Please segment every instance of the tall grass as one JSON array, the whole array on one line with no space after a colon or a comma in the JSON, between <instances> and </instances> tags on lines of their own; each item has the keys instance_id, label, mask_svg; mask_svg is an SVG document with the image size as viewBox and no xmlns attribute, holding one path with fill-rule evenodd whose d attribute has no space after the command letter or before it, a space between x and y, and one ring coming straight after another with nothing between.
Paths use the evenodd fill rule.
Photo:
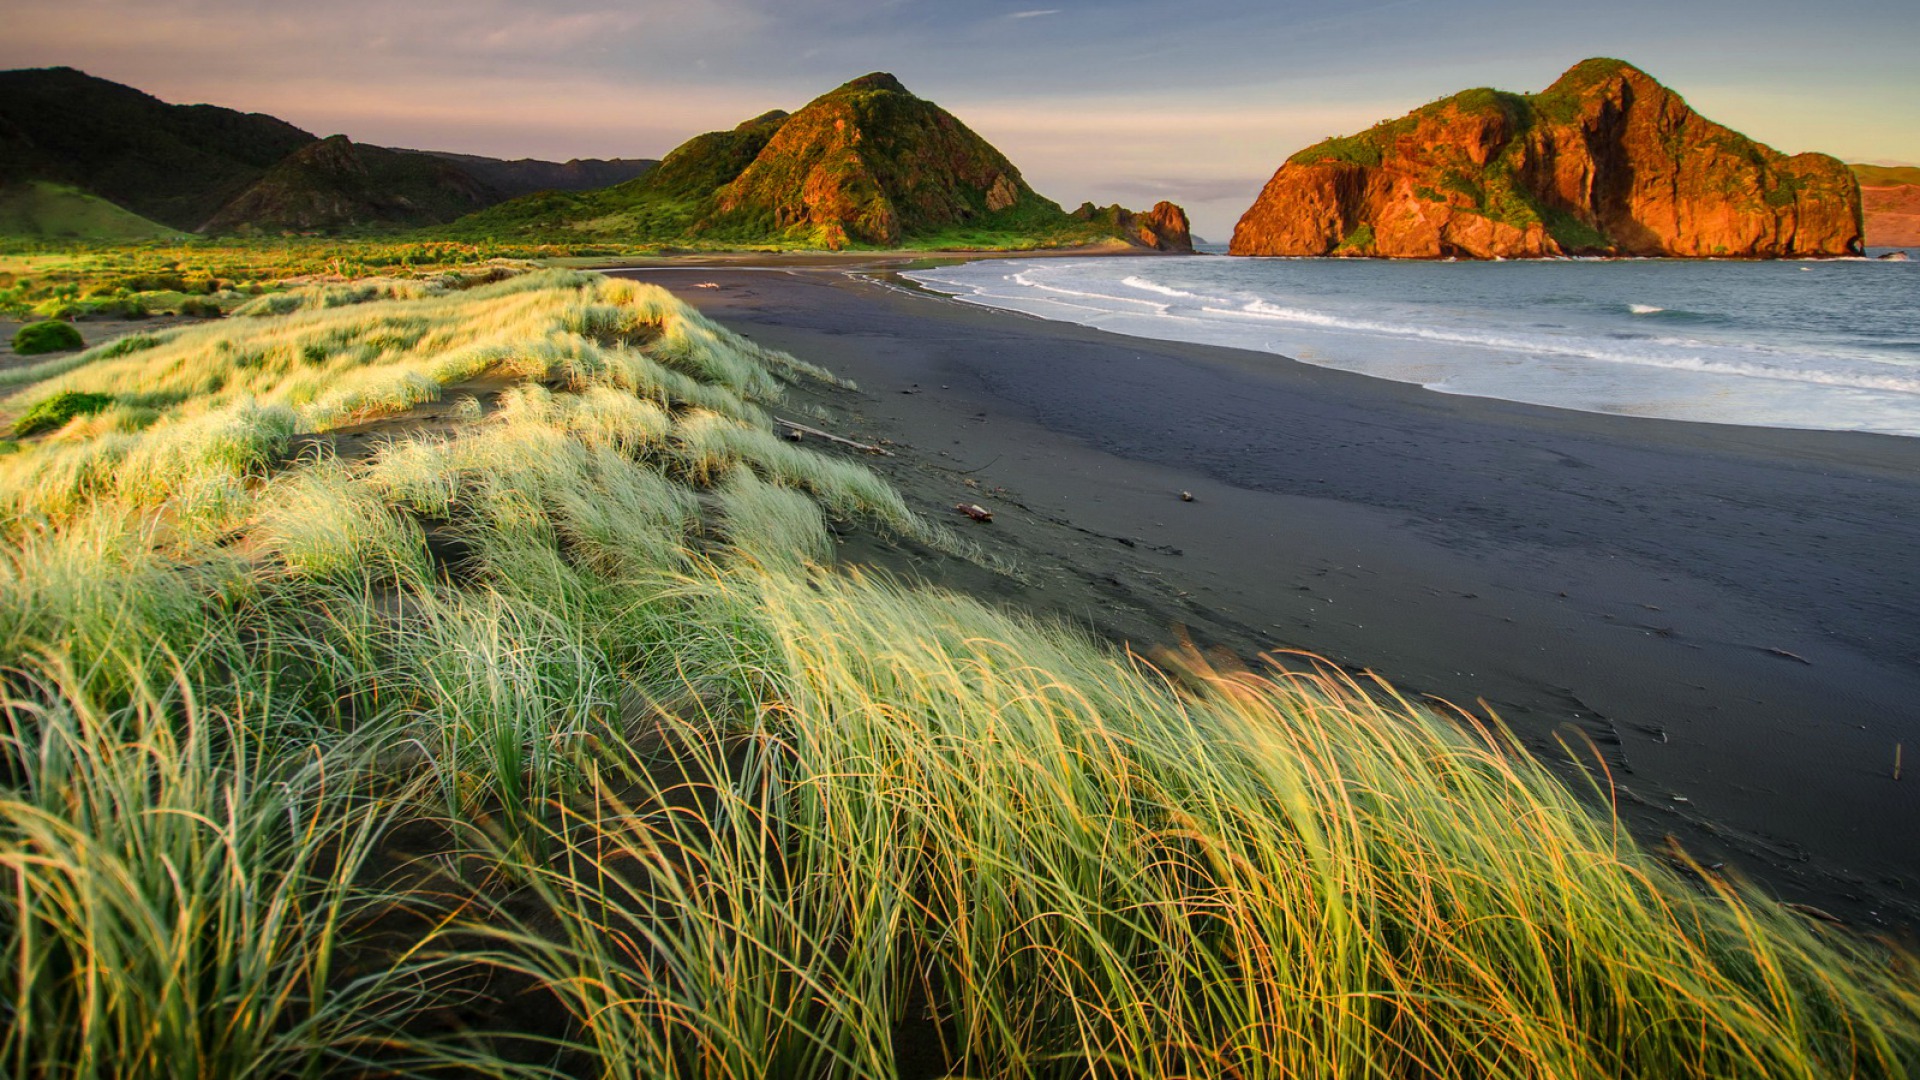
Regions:
<instances>
[{"instance_id":1,"label":"tall grass","mask_svg":"<svg viewBox=\"0 0 1920 1080\"><path fill-rule=\"evenodd\" d=\"M216 710L193 700L194 688L130 672L141 692L126 705L111 708L94 699L71 669L52 661L20 674L25 685L0 704L0 751L9 781L0 799L0 862L8 892L6 1034L0 1037L0 1061L13 1076L311 1076L399 1056L405 1019L429 1000L430 966L404 954L370 970L356 970L351 926L384 901L357 880L390 815L359 791L364 775L324 748L294 753L241 709Z\"/></svg>"},{"instance_id":2,"label":"tall grass","mask_svg":"<svg viewBox=\"0 0 1920 1080\"><path fill-rule=\"evenodd\" d=\"M712 601L755 627L706 663L738 665L764 695L731 724L683 723L673 733L677 762L602 781L605 794L554 834L570 855L541 870L568 933L559 942L518 933L523 965L562 988L600 1052L627 1045L620 1075L758 1075L763 1064L793 1074L896 1076L905 1051L968 1075L1253 1076L1903 1076L1920 1055L1920 995L1909 962L1810 927L1723 884L1703 897L1590 812L1494 729L1465 730L1343 677L1216 672L1187 657L1182 686L1059 630L1018 623L969 602L840 576L716 581Z\"/></svg>"},{"instance_id":3,"label":"tall grass","mask_svg":"<svg viewBox=\"0 0 1920 1080\"><path fill-rule=\"evenodd\" d=\"M104 379L160 415L149 426L69 424L0 464L0 867L6 874L4 1067L19 1076L475 1071L485 1075L762 1076L1903 1077L1920 1069L1920 983L1906 954L1798 919L1732 880L1678 877L1490 725L1441 716L1339 675L1217 670L1189 654L1150 664L1066 629L832 565L829 515L851 526L929 532L895 491L861 465L776 439L759 407L807 371L705 322L656 289L551 273L420 297L338 289L72 370L60 389ZM408 414L460 384L462 409Z\"/></svg>"}]
</instances>

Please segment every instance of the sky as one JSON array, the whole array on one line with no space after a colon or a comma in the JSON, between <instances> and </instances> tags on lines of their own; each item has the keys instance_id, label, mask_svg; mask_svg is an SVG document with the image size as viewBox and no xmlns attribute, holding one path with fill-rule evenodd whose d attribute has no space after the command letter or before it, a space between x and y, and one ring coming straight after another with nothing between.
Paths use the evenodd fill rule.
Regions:
<instances>
[{"instance_id":1,"label":"sky","mask_svg":"<svg viewBox=\"0 0 1920 1080\"><path fill-rule=\"evenodd\" d=\"M272 113L319 135L343 133L360 142L511 157L659 157L687 138L779 107L790 110L867 71L888 70L1001 148L1039 192L1071 208L1084 200L1144 207L1163 197L1185 205L1200 236L1221 240L1287 155L1326 136L1352 132L1469 86L1536 92L1581 58L1610 55L1631 61L1686 97L1699 112L1786 152L1824 151L1851 161L1920 164L1920 4L1912 0L1619 0L1565 4L1539 0L1354 0L1344 3L1285 0L1009 0L325 0L5 0L0 68L69 65L173 101Z\"/></svg>"}]
</instances>

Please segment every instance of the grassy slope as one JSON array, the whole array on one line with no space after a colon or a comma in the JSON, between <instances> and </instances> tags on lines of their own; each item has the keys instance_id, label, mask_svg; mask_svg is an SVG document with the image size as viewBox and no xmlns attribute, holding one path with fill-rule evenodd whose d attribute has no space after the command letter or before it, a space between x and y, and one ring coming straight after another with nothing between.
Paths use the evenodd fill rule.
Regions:
<instances>
[{"instance_id":1,"label":"grassy slope","mask_svg":"<svg viewBox=\"0 0 1920 1080\"><path fill-rule=\"evenodd\" d=\"M179 231L141 217L110 202L70 186L43 181L30 181L0 189L0 236L116 242L177 238Z\"/></svg>"},{"instance_id":2,"label":"grassy slope","mask_svg":"<svg viewBox=\"0 0 1920 1080\"><path fill-rule=\"evenodd\" d=\"M778 440L765 417L785 381L822 376L717 328L657 289L550 272L491 284L380 282L264 297L243 317L94 352L7 401L8 416L60 391L113 393L117 403L0 459L0 663L0 856L20 915L3 925L12 1016L0 1057L16 1075L134 1075L469 1065L516 1075L1609 1076L1904 1076L1920 1065L1920 997L1910 960L1806 924L1711 877L1705 892L1679 880L1574 801L1496 732L1455 726L1370 687L1209 670L1194 657L1163 675L1062 629L1019 621L962 598L831 569L826 519L929 534L881 481L855 463Z\"/></svg>"}]
</instances>

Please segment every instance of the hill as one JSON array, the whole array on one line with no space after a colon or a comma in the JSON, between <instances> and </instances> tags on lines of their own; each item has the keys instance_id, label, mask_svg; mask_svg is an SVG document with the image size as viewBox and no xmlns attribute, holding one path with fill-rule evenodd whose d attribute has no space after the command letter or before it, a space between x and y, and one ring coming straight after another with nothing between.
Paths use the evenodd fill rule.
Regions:
<instances>
[{"instance_id":1,"label":"hill","mask_svg":"<svg viewBox=\"0 0 1920 1080\"><path fill-rule=\"evenodd\" d=\"M221 207L290 154L316 140L312 134L276 118L206 105L173 105L131 88L66 67L0 71L0 184L45 180L74 186L155 221L183 230L195 230Z\"/></svg>"},{"instance_id":2,"label":"hill","mask_svg":"<svg viewBox=\"0 0 1920 1080\"><path fill-rule=\"evenodd\" d=\"M1786 257L1855 255L1862 247L1859 186L1843 164L1823 154L1784 155L1697 114L1677 95L1629 63L1605 58L1581 62L1537 96L1477 88L1447 98L1356 135L1328 140L1295 154L1281 167L1237 226L1229 251L1242 255L1373 255L1395 257L1533 257L1575 254L1694 257Z\"/></svg>"},{"instance_id":3,"label":"hill","mask_svg":"<svg viewBox=\"0 0 1920 1080\"><path fill-rule=\"evenodd\" d=\"M748 120L734 129L701 135L678 148L646 175L604 191L580 194L546 193L510 202L459 222L449 231L468 236L515 237L566 235L641 242L772 243L808 247L1023 246L1123 239L1130 243L1191 249L1177 206L1152 215L1158 230L1073 216L1032 190L1007 158L946 110L909 92L893 75L874 72L823 95L792 115L776 110Z\"/></svg>"},{"instance_id":4,"label":"hill","mask_svg":"<svg viewBox=\"0 0 1920 1080\"><path fill-rule=\"evenodd\" d=\"M42 180L30 180L0 188L0 236L109 241L160 239L179 235L180 231L136 215L106 200L73 187Z\"/></svg>"},{"instance_id":5,"label":"hill","mask_svg":"<svg viewBox=\"0 0 1920 1080\"><path fill-rule=\"evenodd\" d=\"M646 172L655 162L643 159L577 160L561 163L524 159L508 161L469 155L372 147L337 136L325 139L271 116L206 105L171 105L136 89L65 67L0 71L0 187L22 191L29 181L46 182L95 197L175 230L214 232L334 232L443 223L501 201L544 189L579 190L617 183ZM53 203L17 195L12 230L31 235L71 235ZM38 207L56 215L44 221L24 215Z\"/></svg>"},{"instance_id":6,"label":"hill","mask_svg":"<svg viewBox=\"0 0 1920 1080\"><path fill-rule=\"evenodd\" d=\"M1853 164L1849 166L1861 185L1865 243L1871 247L1920 247L1920 167Z\"/></svg>"},{"instance_id":7,"label":"hill","mask_svg":"<svg viewBox=\"0 0 1920 1080\"><path fill-rule=\"evenodd\" d=\"M380 226L411 227L447 221L495 202L499 196L454 163L432 156L355 144L345 136L337 135L309 144L277 164L259 180L220 209L202 227L208 233L275 232L335 232Z\"/></svg>"}]
</instances>

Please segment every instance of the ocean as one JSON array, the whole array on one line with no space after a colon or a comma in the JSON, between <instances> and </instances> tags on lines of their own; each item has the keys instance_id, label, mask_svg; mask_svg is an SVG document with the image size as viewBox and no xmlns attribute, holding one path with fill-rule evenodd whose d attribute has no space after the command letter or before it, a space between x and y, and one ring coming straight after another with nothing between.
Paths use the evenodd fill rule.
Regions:
<instances>
[{"instance_id":1,"label":"ocean","mask_svg":"<svg viewBox=\"0 0 1920 1080\"><path fill-rule=\"evenodd\" d=\"M1660 260L1576 260L1477 262L1198 257L991 260L908 273L916 283L960 300L1137 336L1221 345L1278 354L1312 364L1463 394L1595 412L1731 424L1858 431L1920 437L1920 261L1739 262Z\"/></svg>"}]
</instances>

